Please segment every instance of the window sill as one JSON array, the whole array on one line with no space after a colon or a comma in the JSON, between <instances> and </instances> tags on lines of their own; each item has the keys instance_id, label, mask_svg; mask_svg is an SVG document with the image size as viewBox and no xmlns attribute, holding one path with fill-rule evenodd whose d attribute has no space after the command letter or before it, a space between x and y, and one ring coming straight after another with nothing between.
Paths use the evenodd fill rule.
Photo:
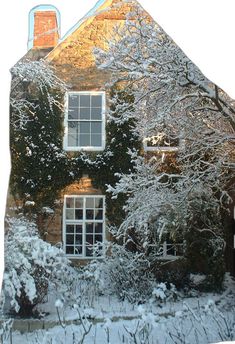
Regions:
<instances>
[{"instance_id":1,"label":"window sill","mask_svg":"<svg viewBox=\"0 0 235 344\"><path fill-rule=\"evenodd\" d=\"M171 255L168 255L164 256L159 256L155 259L159 260L163 260L167 261L170 260L168 261L172 260L176 260L184 257L182 256L184 255L176 255L178 256Z\"/></svg>"},{"instance_id":2,"label":"window sill","mask_svg":"<svg viewBox=\"0 0 235 344\"><path fill-rule=\"evenodd\" d=\"M96 151L97 152L102 151L106 148L104 147L94 147L88 146L90 147L64 147L64 150L70 152L85 152L89 151L92 152Z\"/></svg>"},{"instance_id":3,"label":"window sill","mask_svg":"<svg viewBox=\"0 0 235 344\"><path fill-rule=\"evenodd\" d=\"M66 257L69 259L84 260L101 259L105 258L105 255L104 255L97 257L96 256L90 257L80 256L76 255L66 254Z\"/></svg>"},{"instance_id":4,"label":"window sill","mask_svg":"<svg viewBox=\"0 0 235 344\"><path fill-rule=\"evenodd\" d=\"M144 147L144 151L147 152L177 152L179 149L179 147Z\"/></svg>"}]
</instances>

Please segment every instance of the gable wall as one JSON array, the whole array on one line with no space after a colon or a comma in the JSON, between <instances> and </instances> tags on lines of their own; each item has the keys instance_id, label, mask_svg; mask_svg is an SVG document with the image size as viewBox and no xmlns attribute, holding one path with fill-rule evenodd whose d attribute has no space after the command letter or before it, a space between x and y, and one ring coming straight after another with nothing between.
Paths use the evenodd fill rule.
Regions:
<instances>
[{"instance_id":1,"label":"gable wall","mask_svg":"<svg viewBox=\"0 0 235 344\"><path fill-rule=\"evenodd\" d=\"M121 26L123 25L127 15L132 9L131 5L129 4L122 3L121 7L115 7L118 1L109 1L105 4L112 6L98 11L96 16L87 19L84 23L53 50L46 58L56 69L59 77L70 85L73 90L81 91L84 90L103 90L106 82L110 79L110 73L103 70L99 70L96 66L93 51L94 48L106 49L107 43L113 36L113 29L116 25Z\"/></svg>"}]
</instances>

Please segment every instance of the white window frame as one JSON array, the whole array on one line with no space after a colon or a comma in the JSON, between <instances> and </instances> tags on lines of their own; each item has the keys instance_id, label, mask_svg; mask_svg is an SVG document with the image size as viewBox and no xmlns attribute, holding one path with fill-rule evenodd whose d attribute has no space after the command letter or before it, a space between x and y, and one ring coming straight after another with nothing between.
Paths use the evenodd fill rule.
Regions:
<instances>
[{"instance_id":1,"label":"white window frame","mask_svg":"<svg viewBox=\"0 0 235 344\"><path fill-rule=\"evenodd\" d=\"M101 223L103 224L102 235L102 239L103 237L102 243L106 242L106 238L105 233L106 235L105 226L105 196L103 195L97 195L91 194L87 195L79 194L66 194L68 195L64 195L63 214L63 248L65 253L68 258L77 259L100 259L104 258L105 254L104 247L102 250L100 255L98 256L86 256L86 243L85 239L86 233L85 229L87 227L85 226L87 222ZM83 202L83 219L81 220L67 220L66 217L66 199L69 198L74 198L101 198L103 199L103 221L99 220L86 220L85 217L85 212L86 208L85 206L85 202ZM66 224L82 224L82 254L66 254Z\"/></svg>"},{"instance_id":2,"label":"white window frame","mask_svg":"<svg viewBox=\"0 0 235 344\"><path fill-rule=\"evenodd\" d=\"M104 150L105 146L106 137L105 128L105 115L106 101L105 92L103 91L68 91L65 96L65 106L64 127L64 132L63 147L65 151L100 151ZM101 95L102 97L102 120L101 118L102 124L102 142L101 146L68 146L68 105L69 95L80 95L78 94L85 95Z\"/></svg>"},{"instance_id":3,"label":"white window frame","mask_svg":"<svg viewBox=\"0 0 235 344\"><path fill-rule=\"evenodd\" d=\"M178 259L183 257L183 255L178 255L176 246L177 247L181 248L183 251L184 245L184 243L174 243L174 244L167 242L169 241L164 241L160 247L163 250L161 251L163 252L159 253L158 258L160 260L173 260ZM170 247L171 251L173 246L174 253L173 255L168 253ZM157 247L157 245L155 244L150 244L147 246L152 247Z\"/></svg>"},{"instance_id":4,"label":"white window frame","mask_svg":"<svg viewBox=\"0 0 235 344\"><path fill-rule=\"evenodd\" d=\"M145 152L176 152L179 150L179 146L171 146L173 147L167 146L155 146L149 147L147 144L147 139L146 137L143 141L143 147Z\"/></svg>"}]
</instances>

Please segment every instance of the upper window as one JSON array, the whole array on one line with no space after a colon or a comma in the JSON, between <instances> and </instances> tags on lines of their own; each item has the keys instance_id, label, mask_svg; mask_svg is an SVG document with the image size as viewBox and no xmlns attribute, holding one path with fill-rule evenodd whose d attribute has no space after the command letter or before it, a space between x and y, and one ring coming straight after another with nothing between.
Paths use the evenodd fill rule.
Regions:
<instances>
[{"instance_id":1,"label":"upper window","mask_svg":"<svg viewBox=\"0 0 235 344\"><path fill-rule=\"evenodd\" d=\"M74 151L79 150L94 151L103 150L105 146L105 92L69 92L67 96L67 109L65 119L65 127L64 146L65 150Z\"/></svg>"}]
</instances>

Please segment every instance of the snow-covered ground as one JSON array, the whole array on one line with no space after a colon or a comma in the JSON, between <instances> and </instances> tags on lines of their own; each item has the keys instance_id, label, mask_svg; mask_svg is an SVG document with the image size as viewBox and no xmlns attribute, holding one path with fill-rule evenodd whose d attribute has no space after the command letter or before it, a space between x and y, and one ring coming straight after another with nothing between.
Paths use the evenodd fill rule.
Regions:
<instances>
[{"instance_id":1,"label":"snow-covered ground","mask_svg":"<svg viewBox=\"0 0 235 344\"><path fill-rule=\"evenodd\" d=\"M113 296L99 296L91 294L82 307L80 301L73 307L65 307L62 302L50 295L46 303L40 306L39 310L45 313L44 322L52 323L57 321L57 325L46 330L38 330L33 332L23 333L13 330L9 336L6 330L3 336L3 344L17 344L76 344L80 343L89 344L114 344L123 343L146 344L179 343L202 344L235 340L235 281L227 275L225 284L227 288L220 294L212 293L183 298L179 295L177 300L163 302L152 300L145 304L139 305L134 305L124 301L119 301Z\"/></svg>"}]
</instances>

